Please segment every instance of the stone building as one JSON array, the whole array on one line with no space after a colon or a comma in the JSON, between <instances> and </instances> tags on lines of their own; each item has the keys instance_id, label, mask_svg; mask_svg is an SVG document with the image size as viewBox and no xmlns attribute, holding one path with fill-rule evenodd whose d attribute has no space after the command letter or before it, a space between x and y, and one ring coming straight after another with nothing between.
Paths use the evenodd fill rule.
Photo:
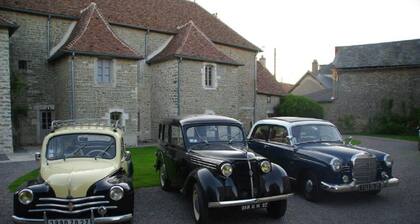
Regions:
<instances>
[{"instance_id":1,"label":"stone building","mask_svg":"<svg viewBox=\"0 0 420 224\"><path fill-rule=\"evenodd\" d=\"M275 113L275 108L280 102L282 96L286 96L290 90L294 86L286 83L281 83L277 81L275 76L266 68L266 62L263 55L257 63L257 86L256 108L256 120L264 119L268 117L272 117Z\"/></svg>"},{"instance_id":2,"label":"stone building","mask_svg":"<svg viewBox=\"0 0 420 224\"><path fill-rule=\"evenodd\" d=\"M15 105L27 108L26 113L17 119L15 135L21 145L40 144L44 135L49 132L51 120L58 119L104 118L120 121L126 127L126 143L134 145L139 141L148 141L156 138L157 124L163 117L193 113L213 113L230 116L241 120L247 128L256 117L256 56L260 49L235 32L221 21L194 2L183 0L126 0L123 5L115 1L93 0L22 1L0 0L0 14L10 25L0 25L0 53L1 71L0 90L6 94L1 94L0 115L9 119L1 119L2 133L10 124L10 101L7 97L10 76L20 75L26 84L24 94L16 98ZM20 27L8 38L16 26Z\"/></svg>"},{"instance_id":3,"label":"stone building","mask_svg":"<svg viewBox=\"0 0 420 224\"><path fill-rule=\"evenodd\" d=\"M383 112L382 107L383 100L392 100L394 106L392 112L399 113L407 113L411 107L420 108L420 39L372 44L336 47L336 55L333 63L334 67L334 79L335 81L333 93L334 99L330 106L330 112L327 119L338 123L343 120L347 119L351 119L354 124L354 131L365 131L368 127L369 119L379 113Z\"/></svg>"}]
</instances>

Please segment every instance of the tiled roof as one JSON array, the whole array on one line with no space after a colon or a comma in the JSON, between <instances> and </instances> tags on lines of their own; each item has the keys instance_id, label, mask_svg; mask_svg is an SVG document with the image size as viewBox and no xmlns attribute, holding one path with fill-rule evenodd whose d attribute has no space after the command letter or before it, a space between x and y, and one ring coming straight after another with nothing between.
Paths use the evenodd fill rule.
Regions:
<instances>
[{"instance_id":1,"label":"tiled roof","mask_svg":"<svg viewBox=\"0 0 420 224\"><path fill-rule=\"evenodd\" d=\"M336 68L350 68L348 69L357 68L380 67L418 66L420 66L420 39L413 39L415 40L398 41L372 44L360 45L337 47L336 50L336 56L333 63Z\"/></svg>"},{"instance_id":2,"label":"tiled roof","mask_svg":"<svg viewBox=\"0 0 420 224\"><path fill-rule=\"evenodd\" d=\"M290 88L290 86L294 86L292 85L278 82L271 72L262 64L259 62L257 62L257 92L261 94L271 95L282 96L280 95L285 95L289 92Z\"/></svg>"},{"instance_id":3,"label":"tiled roof","mask_svg":"<svg viewBox=\"0 0 420 224\"><path fill-rule=\"evenodd\" d=\"M99 55L123 58L138 59L142 58L137 52L121 40L113 31L97 7L95 3L91 3L88 7L82 10L80 19L66 42L51 58L55 58L64 53L68 53L75 52L76 54Z\"/></svg>"},{"instance_id":4,"label":"tiled roof","mask_svg":"<svg viewBox=\"0 0 420 224\"><path fill-rule=\"evenodd\" d=\"M326 102L332 102L333 100L333 92L331 88L327 89L320 90L316 92L305 95L307 97L317 102L321 102L319 103Z\"/></svg>"},{"instance_id":5,"label":"tiled roof","mask_svg":"<svg viewBox=\"0 0 420 224\"><path fill-rule=\"evenodd\" d=\"M188 21L193 20L213 42L234 46L255 51L260 51L260 49L240 35L220 20L192 1L182 0L80 0L30 0L0 0L0 8L16 10L29 11L34 13L49 14L56 16L79 17L80 10L87 7L92 1L96 2L98 6L102 11L105 18L112 24L117 24L143 28L173 34L177 32L177 27L188 22Z\"/></svg>"},{"instance_id":6,"label":"tiled roof","mask_svg":"<svg viewBox=\"0 0 420 224\"><path fill-rule=\"evenodd\" d=\"M294 85L292 84L284 83L280 83L284 92L287 93L288 93L293 89Z\"/></svg>"},{"instance_id":7,"label":"tiled roof","mask_svg":"<svg viewBox=\"0 0 420 224\"><path fill-rule=\"evenodd\" d=\"M0 16L0 27L5 27L9 29L11 33L10 34L14 32L18 27L18 25L16 23L9 19L1 15Z\"/></svg>"},{"instance_id":8,"label":"tiled roof","mask_svg":"<svg viewBox=\"0 0 420 224\"><path fill-rule=\"evenodd\" d=\"M176 58L181 58L193 60L213 62L217 63L235 65L240 65L239 63L227 56L225 54L218 50L214 43L204 35L204 33L191 21L179 28L179 32L173 37L165 48L160 52L149 60L148 59L148 63L152 64Z\"/></svg>"}]
</instances>

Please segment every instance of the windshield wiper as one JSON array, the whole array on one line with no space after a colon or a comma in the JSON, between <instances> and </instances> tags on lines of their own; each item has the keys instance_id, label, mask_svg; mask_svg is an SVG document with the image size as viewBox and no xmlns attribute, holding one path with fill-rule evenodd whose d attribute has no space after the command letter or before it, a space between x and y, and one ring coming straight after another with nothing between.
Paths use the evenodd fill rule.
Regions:
<instances>
[{"instance_id":1,"label":"windshield wiper","mask_svg":"<svg viewBox=\"0 0 420 224\"><path fill-rule=\"evenodd\" d=\"M86 144L84 145L82 145L78 148L70 155L67 157L64 153L63 155L63 159L65 162L66 158L68 158L74 156L74 155L83 149L88 145Z\"/></svg>"},{"instance_id":2,"label":"windshield wiper","mask_svg":"<svg viewBox=\"0 0 420 224\"><path fill-rule=\"evenodd\" d=\"M103 151L99 154L95 156L95 160L97 160L98 157L102 158L105 153L109 150L114 143L113 142L111 143L105 148L104 147L104 151Z\"/></svg>"}]
</instances>

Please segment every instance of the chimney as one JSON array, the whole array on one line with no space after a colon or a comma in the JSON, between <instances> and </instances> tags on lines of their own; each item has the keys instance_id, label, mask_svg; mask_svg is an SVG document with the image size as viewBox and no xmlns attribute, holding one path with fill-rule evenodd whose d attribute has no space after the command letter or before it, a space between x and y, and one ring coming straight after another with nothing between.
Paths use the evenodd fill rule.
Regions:
<instances>
[{"instance_id":1,"label":"chimney","mask_svg":"<svg viewBox=\"0 0 420 224\"><path fill-rule=\"evenodd\" d=\"M266 67L266 58L262 55L259 60L260 63L265 67Z\"/></svg>"},{"instance_id":2,"label":"chimney","mask_svg":"<svg viewBox=\"0 0 420 224\"><path fill-rule=\"evenodd\" d=\"M319 66L317 60L315 59L312 63L312 74L315 76L317 76L319 71Z\"/></svg>"}]
</instances>

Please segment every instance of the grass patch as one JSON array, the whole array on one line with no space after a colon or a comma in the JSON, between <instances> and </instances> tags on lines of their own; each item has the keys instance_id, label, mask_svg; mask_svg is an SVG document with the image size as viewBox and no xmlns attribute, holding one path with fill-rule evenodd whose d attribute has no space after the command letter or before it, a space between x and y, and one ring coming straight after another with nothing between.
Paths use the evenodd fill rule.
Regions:
<instances>
[{"instance_id":1,"label":"grass patch","mask_svg":"<svg viewBox=\"0 0 420 224\"><path fill-rule=\"evenodd\" d=\"M128 150L131 152L132 157L134 173L133 174L133 182L134 188L148 187L159 186L159 179L158 172L156 172L154 167L155 161L155 153L157 149L156 147L147 147L143 148L132 148ZM39 169L35 169L18 178L9 184L8 188L10 192L15 192L21 186L27 182L36 179L39 175Z\"/></svg>"},{"instance_id":2,"label":"grass patch","mask_svg":"<svg viewBox=\"0 0 420 224\"><path fill-rule=\"evenodd\" d=\"M28 181L37 179L39 175L39 169L35 169L18 178L12 182L8 185L8 189L10 192L14 192L18 190L17 189L24 184L26 184Z\"/></svg>"},{"instance_id":3,"label":"grass patch","mask_svg":"<svg viewBox=\"0 0 420 224\"><path fill-rule=\"evenodd\" d=\"M352 139L351 144L354 145L360 145L361 143L361 141L356 139Z\"/></svg>"},{"instance_id":4,"label":"grass patch","mask_svg":"<svg viewBox=\"0 0 420 224\"><path fill-rule=\"evenodd\" d=\"M412 141L416 142L419 141L419 137L417 136L401 135L387 135L371 134L366 135L368 136L379 137L393 139L401 140Z\"/></svg>"}]
</instances>

